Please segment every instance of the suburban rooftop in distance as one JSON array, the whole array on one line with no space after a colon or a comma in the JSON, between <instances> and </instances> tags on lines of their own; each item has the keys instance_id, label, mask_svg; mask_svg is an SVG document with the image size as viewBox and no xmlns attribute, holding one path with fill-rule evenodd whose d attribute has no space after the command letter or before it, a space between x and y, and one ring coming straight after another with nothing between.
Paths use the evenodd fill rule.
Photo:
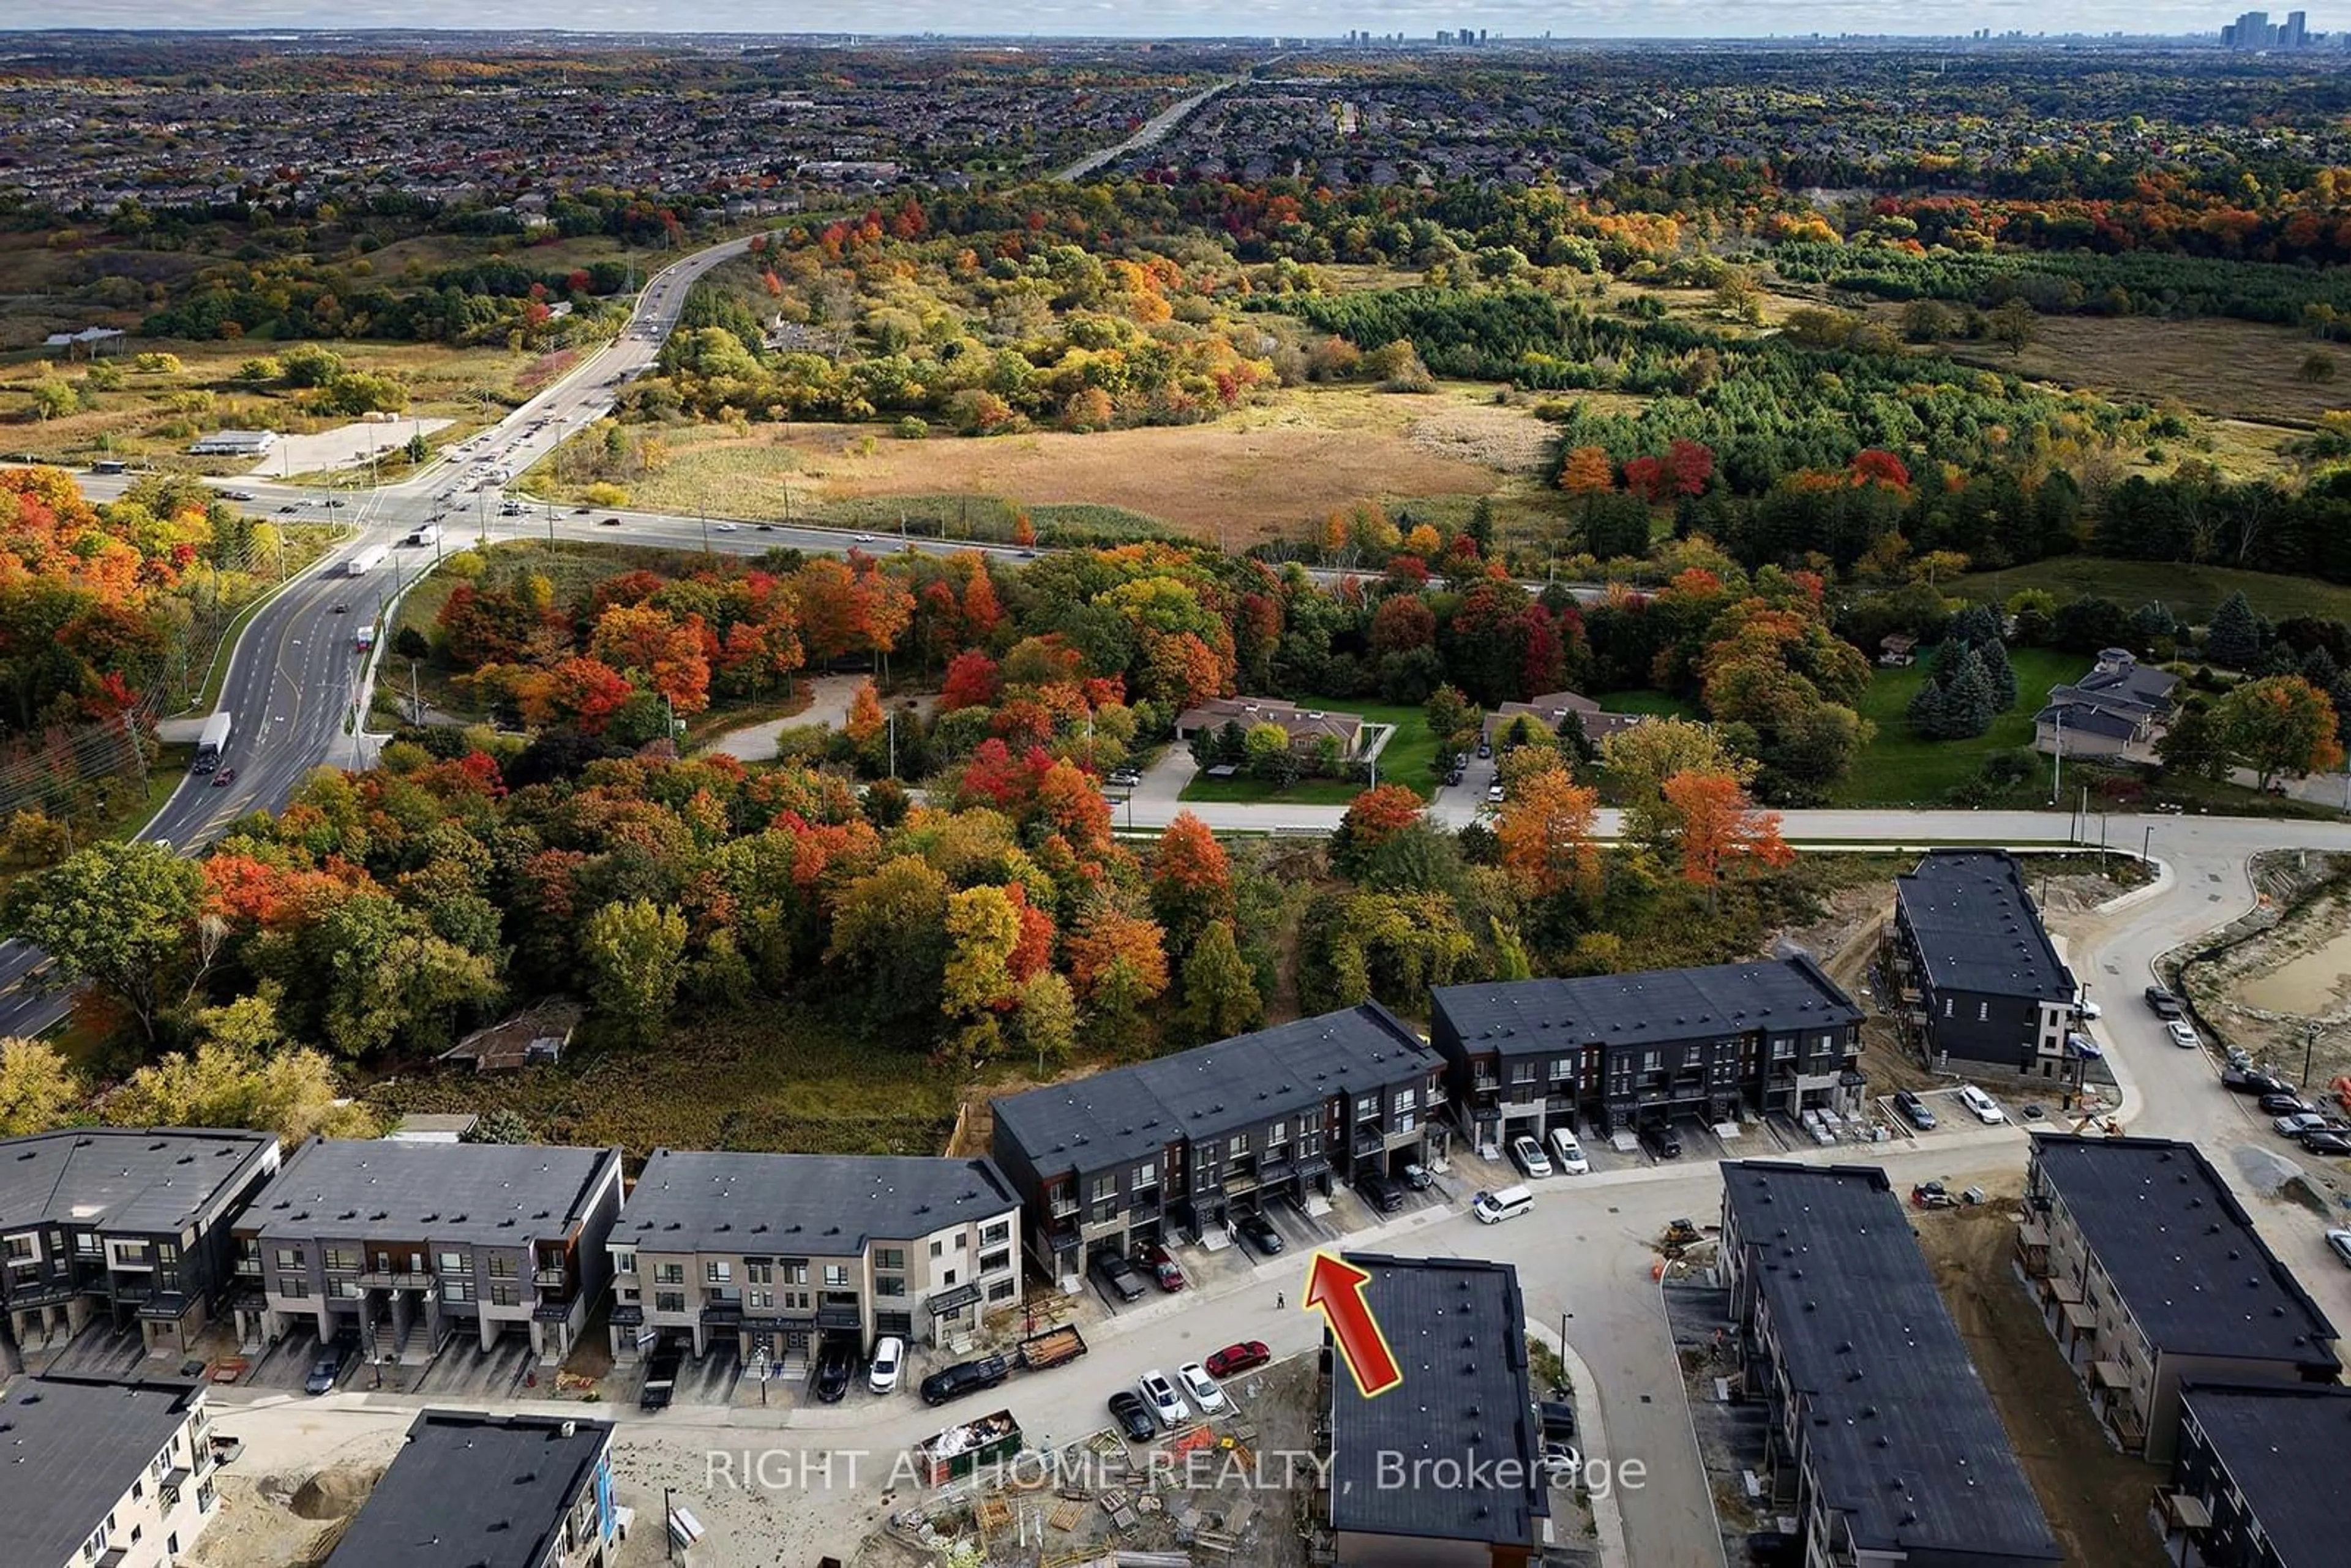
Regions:
<instances>
[{"instance_id":1,"label":"suburban rooftop in distance","mask_svg":"<svg viewBox=\"0 0 2351 1568\"><path fill-rule=\"evenodd\" d=\"M1681 1040L1688 1035L1806 1030L1858 1023L1863 1015L1807 955L1785 959L1572 977L1456 985L1432 989L1432 1005L1449 1018L1466 1049L1511 1053L1554 1051L1581 1044Z\"/></svg>"},{"instance_id":2,"label":"suburban rooftop in distance","mask_svg":"<svg viewBox=\"0 0 2351 1568\"><path fill-rule=\"evenodd\" d=\"M590 1484L611 1436L610 1423L565 1416L483 1414L429 1409L418 1413L401 1448L328 1559L329 1568L541 1568L556 1546L569 1505Z\"/></svg>"},{"instance_id":3,"label":"suburban rooftop in distance","mask_svg":"<svg viewBox=\"0 0 2351 1568\"><path fill-rule=\"evenodd\" d=\"M1916 939L1928 978L1936 988L2043 998L2071 997L2076 988L2074 977L2057 955L2027 894L2019 863L2004 851L1962 849L1928 851L1915 869L1896 878L1897 902Z\"/></svg>"},{"instance_id":4,"label":"suburban rooftop in distance","mask_svg":"<svg viewBox=\"0 0 2351 1568\"><path fill-rule=\"evenodd\" d=\"M0 1141L0 1229L57 1221L102 1229L157 1232L179 1229L188 1224L225 1188L241 1176L276 1163L277 1139L271 1133L241 1130L99 1128L73 1128Z\"/></svg>"},{"instance_id":5,"label":"suburban rooftop in distance","mask_svg":"<svg viewBox=\"0 0 2351 1568\"><path fill-rule=\"evenodd\" d=\"M1529 1385L1524 1306L1512 1267L1485 1260L1350 1253L1343 1260L1372 1276L1363 1292L1403 1374L1402 1385L1370 1400L1363 1397L1343 1365L1334 1366L1332 1378L1331 1524L1336 1531L1498 1543L1530 1543L1549 1508ZM1468 1471L1472 1461L1514 1466L1516 1484L1382 1485L1382 1455L1405 1466L1444 1464Z\"/></svg>"},{"instance_id":6,"label":"suburban rooftop in distance","mask_svg":"<svg viewBox=\"0 0 2351 1568\"><path fill-rule=\"evenodd\" d=\"M106 1382L60 1377L19 1378L0 1394L0 1521L5 1521L7 1563L37 1564L68 1563L183 1424L200 1390L188 1385Z\"/></svg>"},{"instance_id":7,"label":"suburban rooftop in distance","mask_svg":"<svg viewBox=\"0 0 2351 1568\"><path fill-rule=\"evenodd\" d=\"M1823 1504L1844 1517L1858 1546L1930 1561L2055 1560L2060 1555L2041 1507L1917 1244L1907 1213L1880 1168L1760 1161L1723 1162L1726 1209L1778 1341L1782 1374L1801 1406L1802 1428Z\"/></svg>"},{"instance_id":8,"label":"suburban rooftop in distance","mask_svg":"<svg viewBox=\"0 0 2351 1568\"><path fill-rule=\"evenodd\" d=\"M1316 1105L1344 1092L1395 1081L1408 1058L1432 1074L1442 1068L1442 1059L1382 1005L1368 1001L1352 1009L1311 1017L1068 1083L1040 1089L992 1102L996 1123L1014 1134L1045 1174L1068 1168L1081 1151L1089 1167L1148 1157L1178 1139L1213 1135L1233 1126L1250 1126L1287 1107Z\"/></svg>"},{"instance_id":9,"label":"suburban rooftop in distance","mask_svg":"<svg viewBox=\"0 0 2351 1568\"><path fill-rule=\"evenodd\" d=\"M301 1145L247 1212L239 1233L255 1227L259 1237L463 1240L489 1245L512 1244L580 1222L610 1166L621 1158L619 1148L314 1138Z\"/></svg>"},{"instance_id":10,"label":"suburban rooftop in distance","mask_svg":"<svg viewBox=\"0 0 2351 1568\"><path fill-rule=\"evenodd\" d=\"M2269 1249L2235 1197L2195 1145L2172 1140L2034 1133L2032 1160L2075 1223L2148 1340L2164 1354L2215 1354L2236 1358L2269 1358L2325 1368L2338 1365L2335 1327Z\"/></svg>"},{"instance_id":11,"label":"suburban rooftop in distance","mask_svg":"<svg viewBox=\"0 0 2351 1568\"><path fill-rule=\"evenodd\" d=\"M611 1244L657 1251L803 1251L832 1256L862 1251L872 1235L900 1241L1018 1209L1019 1197L989 1158L864 1156L660 1150L652 1153L611 1235Z\"/></svg>"}]
</instances>

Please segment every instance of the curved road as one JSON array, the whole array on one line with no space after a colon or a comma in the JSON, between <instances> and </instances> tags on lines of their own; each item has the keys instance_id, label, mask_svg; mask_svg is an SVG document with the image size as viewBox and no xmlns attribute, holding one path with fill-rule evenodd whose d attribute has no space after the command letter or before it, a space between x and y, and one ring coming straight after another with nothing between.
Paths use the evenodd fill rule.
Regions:
<instances>
[{"instance_id":1,"label":"curved road","mask_svg":"<svg viewBox=\"0 0 2351 1568\"><path fill-rule=\"evenodd\" d=\"M350 509L327 509L319 493L252 476L219 482L250 490L256 517L296 516L352 525L355 535L256 612L232 650L218 706L234 716L220 773L189 776L137 838L171 842L183 853L194 853L226 824L253 809L278 809L312 767L359 758L347 728L365 664L352 647L352 631L429 560L433 552L398 544L436 511L468 462L492 461L518 473L543 457L571 430L609 412L616 386L653 362L694 279L747 246L738 238L689 255L650 278L623 335L487 430L399 485L358 494ZM37 1034L64 1016L66 997L39 984L49 961L37 948L14 939L0 945L0 1036ZM94 499L111 499L137 481L138 476L84 476L81 487ZM373 569L353 576L348 566L365 548L391 547ZM487 491L461 491L485 517L496 509ZM452 536L465 533L454 512L445 526Z\"/></svg>"}]
</instances>

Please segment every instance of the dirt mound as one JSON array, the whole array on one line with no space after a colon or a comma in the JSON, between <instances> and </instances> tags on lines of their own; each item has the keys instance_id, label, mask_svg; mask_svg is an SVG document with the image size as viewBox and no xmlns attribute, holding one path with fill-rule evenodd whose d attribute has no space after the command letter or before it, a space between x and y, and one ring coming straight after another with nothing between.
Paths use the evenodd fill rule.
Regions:
<instances>
[{"instance_id":1,"label":"dirt mound","mask_svg":"<svg viewBox=\"0 0 2351 1568\"><path fill-rule=\"evenodd\" d=\"M383 1472L384 1466L351 1465L333 1466L315 1473L295 1489L287 1504L298 1517L315 1521L340 1520L358 1511Z\"/></svg>"}]
</instances>

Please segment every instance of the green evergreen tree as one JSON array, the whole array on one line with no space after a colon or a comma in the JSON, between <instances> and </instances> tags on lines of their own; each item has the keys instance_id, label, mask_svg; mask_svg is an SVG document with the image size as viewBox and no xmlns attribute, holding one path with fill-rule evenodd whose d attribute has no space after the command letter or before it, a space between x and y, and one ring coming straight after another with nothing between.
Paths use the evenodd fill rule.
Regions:
<instances>
[{"instance_id":1,"label":"green evergreen tree","mask_svg":"<svg viewBox=\"0 0 2351 1568\"><path fill-rule=\"evenodd\" d=\"M2206 632L2204 652L2209 661L2232 669L2250 670L2259 659L2262 646L2261 624L2241 591L2233 592L2217 607Z\"/></svg>"},{"instance_id":2,"label":"green evergreen tree","mask_svg":"<svg viewBox=\"0 0 2351 1568\"><path fill-rule=\"evenodd\" d=\"M1930 674L1921 684L1907 708L1907 720L1914 732L1923 738L1938 739L1947 737L1948 705L1944 689Z\"/></svg>"},{"instance_id":3,"label":"green evergreen tree","mask_svg":"<svg viewBox=\"0 0 2351 1568\"><path fill-rule=\"evenodd\" d=\"M1996 705L1995 712L2004 713L2015 706L2019 693L2016 674L2010 661L2004 643L1997 639L1978 645L1975 651L1983 664L1991 684Z\"/></svg>"},{"instance_id":4,"label":"green evergreen tree","mask_svg":"<svg viewBox=\"0 0 2351 1568\"><path fill-rule=\"evenodd\" d=\"M1962 657L1959 669L1943 696L1945 734L1953 738L1971 737L1987 733L1999 711L1993 685L1981 655L1971 650Z\"/></svg>"}]
</instances>

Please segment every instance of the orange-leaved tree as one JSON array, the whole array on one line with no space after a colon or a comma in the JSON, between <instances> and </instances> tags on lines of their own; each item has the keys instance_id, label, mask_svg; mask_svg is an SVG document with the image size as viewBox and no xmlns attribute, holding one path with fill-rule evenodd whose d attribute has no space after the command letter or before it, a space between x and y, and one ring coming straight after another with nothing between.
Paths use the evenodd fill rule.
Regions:
<instances>
[{"instance_id":1,"label":"orange-leaved tree","mask_svg":"<svg viewBox=\"0 0 2351 1568\"><path fill-rule=\"evenodd\" d=\"M1662 788L1666 802L1677 820L1685 881L1714 888L1726 873L1754 865L1779 867L1792 863L1795 853L1781 836L1781 818L1778 812L1757 810L1736 777L1721 772L1686 770L1671 776Z\"/></svg>"},{"instance_id":2,"label":"orange-leaved tree","mask_svg":"<svg viewBox=\"0 0 2351 1568\"><path fill-rule=\"evenodd\" d=\"M1554 767L1520 779L1501 810L1497 828L1503 867L1524 894L1541 898L1571 892L1588 898L1599 890L1600 849L1593 835L1599 797L1595 789L1576 784L1567 769Z\"/></svg>"}]
</instances>

